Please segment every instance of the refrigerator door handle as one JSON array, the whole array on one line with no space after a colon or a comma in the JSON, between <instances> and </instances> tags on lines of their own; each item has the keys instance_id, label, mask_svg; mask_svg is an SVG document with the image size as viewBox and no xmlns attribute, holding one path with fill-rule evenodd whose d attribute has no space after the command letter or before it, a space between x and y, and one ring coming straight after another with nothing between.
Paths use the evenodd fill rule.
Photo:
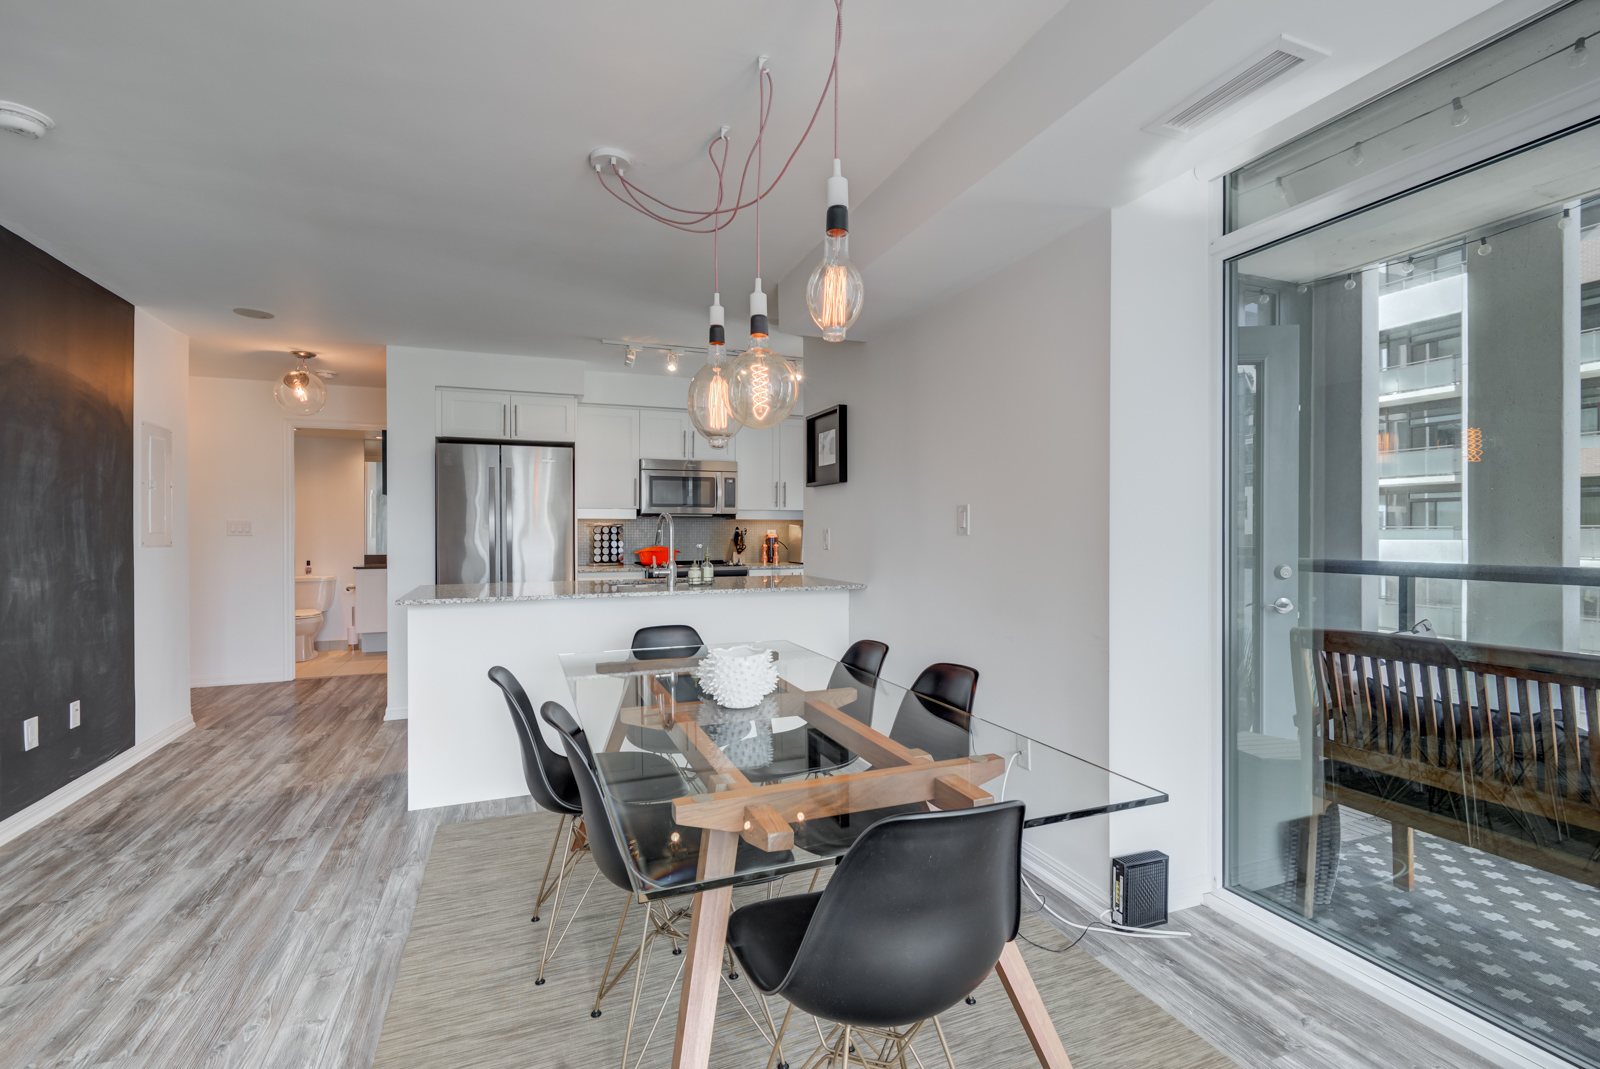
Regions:
<instances>
[{"instance_id":1,"label":"refrigerator door handle","mask_svg":"<svg viewBox=\"0 0 1600 1069\"><path fill-rule=\"evenodd\" d=\"M511 490L508 466L503 461L499 471L499 506L498 510L500 531L499 544L498 582L507 583L513 581L510 574L512 556L510 548L510 498Z\"/></svg>"}]
</instances>

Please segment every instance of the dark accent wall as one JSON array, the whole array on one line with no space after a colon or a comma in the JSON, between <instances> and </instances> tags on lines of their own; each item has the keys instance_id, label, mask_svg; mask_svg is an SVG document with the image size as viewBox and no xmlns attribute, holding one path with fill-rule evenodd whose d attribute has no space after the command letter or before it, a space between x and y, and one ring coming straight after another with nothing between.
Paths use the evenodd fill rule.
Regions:
<instances>
[{"instance_id":1,"label":"dark accent wall","mask_svg":"<svg viewBox=\"0 0 1600 1069\"><path fill-rule=\"evenodd\" d=\"M133 614L133 306L0 227L0 819L10 816L130 747L134 741ZM41 746L23 751L23 723L39 716ZM82 727L68 730L68 704L82 702Z\"/></svg>"}]
</instances>

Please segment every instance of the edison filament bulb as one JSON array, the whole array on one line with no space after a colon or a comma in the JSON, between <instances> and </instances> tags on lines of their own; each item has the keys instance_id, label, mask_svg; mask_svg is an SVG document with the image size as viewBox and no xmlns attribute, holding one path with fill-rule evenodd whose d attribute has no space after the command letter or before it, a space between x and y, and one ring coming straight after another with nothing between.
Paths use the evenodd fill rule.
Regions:
<instances>
[{"instance_id":1,"label":"edison filament bulb","mask_svg":"<svg viewBox=\"0 0 1600 1069\"><path fill-rule=\"evenodd\" d=\"M757 278L755 291L751 297L751 346L733 364L729 370L731 380L730 401L734 418L744 426L753 429L764 429L776 426L790 415L797 403L799 392L799 375L793 365L767 347L769 333L766 311L766 297Z\"/></svg>"},{"instance_id":2,"label":"edison filament bulb","mask_svg":"<svg viewBox=\"0 0 1600 1069\"><path fill-rule=\"evenodd\" d=\"M807 289L807 300L810 313L826 341L835 342L844 340L846 332L859 316L864 296L863 283L859 272L848 257L848 199L847 180L842 176L840 161L835 158L833 175L828 182L828 205L823 259L811 274Z\"/></svg>"},{"instance_id":3,"label":"edison filament bulb","mask_svg":"<svg viewBox=\"0 0 1600 1069\"><path fill-rule=\"evenodd\" d=\"M275 387L274 394L277 403L286 410L296 415L311 415L321 410L327 401L327 391L321 379L307 368L307 360L317 354L305 351L293 351L299 359L297 367L285 375Z\"/></svg>"},{"instance_id":4,"label":"edison filament bulb","mask_svg":"<svg viewBox=\"0 0 1600 1069\"><path fill-rule=\"evenodd\" d=\"M715 449L725 448L731 438L743 425L734 418L731 398L732 382L725 358L725 332L720 295L716 295L712 308L709 336L709 355L706 363L693 377L689 386L687 406L691 421L696 430Z\"/></svg>"}]
</instances>

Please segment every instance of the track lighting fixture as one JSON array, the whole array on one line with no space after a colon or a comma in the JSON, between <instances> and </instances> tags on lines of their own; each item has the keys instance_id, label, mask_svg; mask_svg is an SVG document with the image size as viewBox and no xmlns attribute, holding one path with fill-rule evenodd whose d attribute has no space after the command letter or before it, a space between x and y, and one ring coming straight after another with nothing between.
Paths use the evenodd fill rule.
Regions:
<instances>
[{"instance_id":1,"label":"track lighting fixture","mask_svg":"<svg viewBox=\"0 0 1600 1069\"><path fill-rule=\"evenodd\" d=\"M1353 274L1348 274L1344 284L1344 289L1348 291L1353 291L1356 287L1356 283Z\"/></svg>"},{"instance_id":2,"label":"track lighting fixture","mask_svg":"<svg viewBox=\"0 0 1600 1069\"><path fill-rule=\"evenodd\" d=\"M1450 126L1459 128L1467 124L1471 116L1459 97L1453 97L1451 103Z\"/></svg>"},{"instance_id":3,"label":"track lighting fixture","mask_svg":"<svg viewBox=\"0 0 1600 1069\"><path fill-rule=\"evenodd\" d=\"M1486 256L1490 254L1493 248L1486 237L1480 238L1480 242L1476 251L1478 256Z\"/></svg>"},{"instance_id":4,"label":"track lighting fixture","mask_svg":"<svg viewBox=\"0 0 1600 1069\"><path fill-rule=\"evenodd\" d=\"M1568 67L1575 68L1583 66L1587 59L1586 37L1580 36L1573 45L1572 51L1567 60Z\"/></svg>"},{"instance_id":5,"label":"track lighting fixture","mask_svg":"<svg viewBox=\"0 0 1600 1069\"><path fill-rule=\"evenodd\" d=\"M634 364L639 351L635 348L630 346L626 350L624 360L625 367L632 367Z\"/></svg>"}]
</instances>

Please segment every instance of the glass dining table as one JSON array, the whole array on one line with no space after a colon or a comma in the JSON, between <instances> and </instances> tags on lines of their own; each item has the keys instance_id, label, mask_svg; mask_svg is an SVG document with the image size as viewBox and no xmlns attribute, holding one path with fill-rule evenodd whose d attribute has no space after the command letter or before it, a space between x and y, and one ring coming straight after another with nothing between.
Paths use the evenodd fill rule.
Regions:
<instances>
[{"instance_id":1,"label":"glass dining table","mask_svg":"<svg viewBox=\"0 0 1600 1069\"><path fill-rule=\"evenodd\" d=\"M703 1069L708 1063L732 888L832 866L871 822L899 813L957 809L1017 799L1025 802L1025 829L1166 802L1165 793L883 678L784 640L722 645L564 654L560 657L577 720L591 745L606 810L619 842L628 844L628 876L640 901L695 895L673 1060L674 1069ZM995 968L1042 1065L1052 1069L1070 1064L1014 942L1009 944Z\"/></svg>"}]
</instances>

